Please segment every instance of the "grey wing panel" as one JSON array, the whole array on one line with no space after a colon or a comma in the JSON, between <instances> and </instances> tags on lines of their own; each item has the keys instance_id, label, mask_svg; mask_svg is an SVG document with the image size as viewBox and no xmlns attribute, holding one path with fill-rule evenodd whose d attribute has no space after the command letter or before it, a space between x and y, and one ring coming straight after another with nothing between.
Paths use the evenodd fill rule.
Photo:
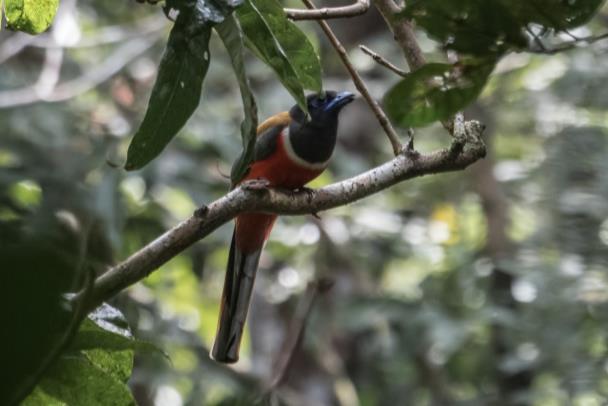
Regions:
<instances>
[{"instance_id":1,"label":"grey wing panel","mask_svg":"<svg viewBox=\"0 0 608 406\"><path fill-rule=\"evenodd\" d=\"M285 126L275 126L268 129L258 136L256 142L254 150L254 157L253 161L258 161L263 160L267 158L276 150L278 138Z\"/></svg>"}]
</instances>

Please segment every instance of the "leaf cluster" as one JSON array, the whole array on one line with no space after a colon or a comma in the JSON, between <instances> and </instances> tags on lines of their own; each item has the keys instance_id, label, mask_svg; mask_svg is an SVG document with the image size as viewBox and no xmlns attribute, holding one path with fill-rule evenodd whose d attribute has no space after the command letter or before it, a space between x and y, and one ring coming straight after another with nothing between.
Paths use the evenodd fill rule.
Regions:
<instances>
[{"instance_id":1,"label":"leaf cluster","mask_svg":"<svg viewBox=\"0 0 608 406\"><path fill-rule=\"evenodd\" d=\"M384 99L389 116L398 124L404 127L415 127L427 125L439 120L444 120L465 107L479 96L495 66L502 57L511 52L519 52L527 50L531 27L544 32L563 32L586 23L598 10L604 0L581 0L573 1L551 0L519 0L515 1L497 0L458 0L449 2L438 0L415 0L407 3L407 7L397 18L410 20L440 44L444 50L457 52L459 61L448 64L430 64L417 69L389 90Z\"/></svg>"},{"instance_id":2,"label":"leaf cluster","mask_svg":"<svg viewBox=\"0 0 608 406\"><path fill-rule=\"evenodd\" d=\"M247 77L244 60L244 46L248 47L258 58L270 67L303 110L307 111L304 89L321 92L321 70L319 58L307 37L297 26L288 20L280 3L276 0L222 2L209 0L198 0L186 2L168 2L165 8L168 15L177 15L150 99L146 115L129 148L125 169L131 170L139 169L156 157L185 124L199 104L202 86L210 61L209 44L212 28L217 31L230 56L242 95L245 117L242 126L243 153L234 165L231 178L234 184L243 176L252 157L257 123L257 107Z\"/></svg>"}]
</instances>

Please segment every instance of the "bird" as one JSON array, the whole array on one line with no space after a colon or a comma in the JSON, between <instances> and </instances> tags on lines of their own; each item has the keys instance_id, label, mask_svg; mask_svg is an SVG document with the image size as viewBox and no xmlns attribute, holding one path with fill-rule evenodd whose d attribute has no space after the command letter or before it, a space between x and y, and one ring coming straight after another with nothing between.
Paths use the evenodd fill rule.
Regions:
<instances>
[{"instance_id":1,"label":"bird","mask_svg":"<svg viewBox=\"0 0 608 406\"><path fill-rule=\"evenodd\" d=\"M303 189L306 184L317 177L327 168L336 144L339 112L348 104L354 100L354 95L349 92L326 91L306 96L308 115L296 104L289 110L274 115L264 121L258 126L253 158L246 174L239 183L243 186L247 184L293 190ZM261 253L278 215L253 212L245 212L236 217L220 304L220 312L216 336L210 355L215 361L223 363L236 363L239 358L239 351L259 261Z\"/></svg>"}]
</instances>

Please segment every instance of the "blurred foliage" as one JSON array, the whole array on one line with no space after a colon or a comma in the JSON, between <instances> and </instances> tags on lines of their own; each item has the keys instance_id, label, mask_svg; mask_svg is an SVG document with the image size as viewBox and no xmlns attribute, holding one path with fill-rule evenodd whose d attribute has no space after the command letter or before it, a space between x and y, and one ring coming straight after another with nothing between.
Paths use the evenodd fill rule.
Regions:
<instances>
[{"instance_id":1,"label":"blurred foliage","mask_svg":"<svg viewBox=\"0 0 608 406\"><path fill-rule=\"evenodd\" d=\"M592 406L608 403L608 167L606 42L554 55L509 54L498 63L479 99L466 114L487 124L491 156L466 171L414 179L361 202L323 213L321 221L310 217L281 218L262 258L242 361L233 369L209 361L208 348L213 339L231 228L228 224L113 300L142 344L110 333L98 324L86 321L71 341L71 356L54 363L39 386L28 401L32 404L94 404L100 398L114 404L164 405L232 405L266 401L291 405L491 405L495 404ZM170 25L153 25L160 10L123 1L64 0L49 32L37 37L3 31L0 39L0 147L0 273L3 296L2 364L12 371L3 378L3 388L10 388L56 345L72 318L62 303L64 293L82 285L88 273L124 258L203 205L223 195L229 187L229 167L242 150L238 135L243 113L240 92L232 72L235 63L216 34L210 36L209 51L214 58L206 75L201 104L181 132L157 159L140 171L127 173L117 167L125 158L130 139L144 115L158 65ZM363 102L357 101L344 111L337 150L330 169L311 186L315 187L359 173L391 156L390 147ZM378 16L372 12L356 21L362 29L352 30L352 20L331 22L375 95L380 97L397 78L354 48L361 41L401 66L400 52ZM302 344L283 383L269 394L266 390L302 291L318 275L333 278L335 286L317 299ZM244 62L263 118L295 103L271 69L248 53ZM82 78L95 82L64 102L45 103L43 91L37 102L10 106L5 97L37 83L63 91L62 82ZM323 58L325 89L354 89L313 23L297 23ZM571 39L605 32L608 18L605 6L595 19L567 34L537 33L549 49ZM114 58L116 49L142 43L150 44L101 80L87 76L102 60ZM443 129L436 124L417 134L416 148L426 152L450 143ZM430 60L444 62L443 47L421 33L421 44ZM47 73L58 48L50 45L61 45L59 85ZM96 384L90 390L66 391L65 382L73 388L88 377ZM156 355L148 342L165 350L171 362ZM503 232L505 239L496 245L494 231ZM136 351L128 384L130 392L123 390ZM576 16L577 26L587 20Z\"/></svg>"},{"instance_id":2,"label":"blurred foliage","mask_svg":"<svg viewBox=\"0 0 608 406\"><path fill-rule=\"evenodd\" d=\"M519 52L527 49L530 35L539 43L539 37L534 31L546 34L566 32L587 22L604 2L603 0L578 0L573 1L553 0L459 0L447 2L440 0L415 0L408 3L399 16L414 22L432 38L438 41L445 50L458 52L458 60L449 64L429 64L418 69L392 88L385 96L388 114L396 123L404 127L419 127L447 119L456 112L466 107L478 97L498 61L509 52Z\"/></svg>"}]
</instances>

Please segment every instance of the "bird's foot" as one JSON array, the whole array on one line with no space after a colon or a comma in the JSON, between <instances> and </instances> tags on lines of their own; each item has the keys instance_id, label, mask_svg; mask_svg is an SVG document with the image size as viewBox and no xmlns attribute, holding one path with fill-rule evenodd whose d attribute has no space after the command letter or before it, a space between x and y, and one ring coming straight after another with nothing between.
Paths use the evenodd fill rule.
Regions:
<instances>
[{"instance_id":1,"label":"bird's foot","mask_svg":"<svg viewBox=\"0 0 608 406\"><path fill-rule=\"evenodd\" d=\"M313 199L315 192L315 190L311 188L304 186L303 186L295 190L298 192L303 193L307 195L309 202ZM317 219L320 220L321 218L317 212L316 211L311 213L312 216Z\"/></svg>"},{"instance_id":2,"label":"bird's foot","mask_svg":"<svg viewBox=\"0 0 608 406\"><path fill-rule=\"evenodd\" d=\"M241 187L246 190L258 191L267 189L270 185L270 181L264 178L259 178L257 179L252 179L244 181L241 183Z\"/></svg>"},{"instance_id":3,"label":"bird's foot","mask_svg":"<svg viewBox=\"0 0 608 406\"><path fill-rule=\"evenodd\" d=\"M209 210L208 206L204 205L202 205L202 206L196 209L193 216L201 218L205 217Z\"/></svg>"}]
</instances>

